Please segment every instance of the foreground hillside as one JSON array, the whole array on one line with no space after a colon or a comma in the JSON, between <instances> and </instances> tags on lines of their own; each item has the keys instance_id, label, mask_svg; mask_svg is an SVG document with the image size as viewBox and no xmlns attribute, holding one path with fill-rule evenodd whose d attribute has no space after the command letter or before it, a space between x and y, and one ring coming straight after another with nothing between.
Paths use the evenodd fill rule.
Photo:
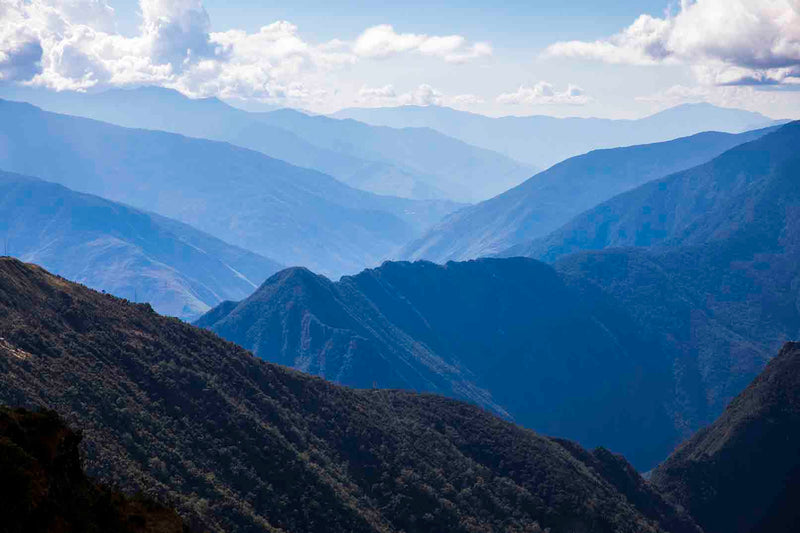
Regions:
<instances>
[{"instance_id":1,"label":"foreground hillside","mask_svg":"<svg viewBox=\"0 0 800 533\"><path fill-rule=\"evenodd\" d=\"M179 222L90 195L78 193L59 185L24 176L0 171L0 235L8 254L39 264L58 274L127 299L150 302L159 313L192 320L222 301L248 295L265 279L281 267L275 262L224 242Z\"/></svg>"},{"instance_id":2,"label":"foreground hillside","mask_svg":"<svg viewBox=\"0 0 800 533\"><path fill-rule=\"evenodd\" d=\"M421 237L404 247L400 254L405 259L424 259L440 262L470 259L499 253L515 245L548 235L579 214L614 196L661 177L705 163L731 148L764 135L767 131L762 130L735 135L713 132L704 133L660 143L594 151L562 162L532 177L518 186L491 199L455 212L434 226Z\"/></svg>"},{"instance_id":3,"label":"foreground hillside","mask_svg":"<svg viewBox=\"0 0 800 533\"><path fill-rule=\"evenodd\" d=\"M289 265L307 265L332 275L356 271L379 262L457 205L448 202L424 202L377 195L351 188L325 174L291 165L256 152L223 143L189 138L162 132L130 129L82 118L45 112L32 106L0 100L0 169L53 181L79 192L90 193L184 222L224 241Z\"/></svg>"},{"instance_id":4,"label":"foreground hillside","mask_svg":"<svg viewBox=\"0 0 800 533\"><path fill-rule=\"evenodd\" d=\"M668 453L684 436L676 434L666 409L672 388L671 362L639 335L632 317L602 294L568 286L551 267L530 259L486 259L440 266L430 263L390 263L334 282L303 269L289 269L272 276L253 295L238 303L223 303L197 322L269 361L289 365L351 386L411 389L434 392L472 401L542 433L575 439L587 446L603 445L628 457L638 468L648 469Z\"/></svg>"},{"instance_id":5,"label":"foreground hillside","mask_svg":"<svg viewBox=\"0 0 800 533\"><path fill-rule=\"evenodd\" d=\"M753 383L731 402L723 414L710 426L700 431L677 450L653 475L654 482L692 513L707 533L765 533L794 531L800 521L800 510L797 505L800 494L800 344L788 343Z\"/></svg>"},{"instance_id":6,"label":"foreground hillside","mask_svg":"<svg viewBox=\"0 0 800 533\"><path fill-rule=\"evenodd\" d=\"M103 533L107 532L132 533L182 533L186 530L176 513L150 501L139 498L130 498L88 480L82 470L79 448L81 436L67 427L57 414L50 412L37 413L0 407L0 522L5 533Z\"/></svg>"},{"instance_id":7,"label":"foreground hillside","mask_svg":"<svg viewBox=\"0 0 800 533\"><path fill-rule=\"evenodd\" d=\"M5 404L52 407L84 432L88 472L128 489L166 496L196 525L211 531L362 532L440 532L573 530L591 532L700 531L662 500L624 461L601 450L591 454L574 445L542 437L503 421L475 407L438 397L380 390L350 390L263 362L208 332L157 315L146 305L136 305L83 288L16 260L2 258L0 265L0 399Z\"/></svg>"}]
</instances>

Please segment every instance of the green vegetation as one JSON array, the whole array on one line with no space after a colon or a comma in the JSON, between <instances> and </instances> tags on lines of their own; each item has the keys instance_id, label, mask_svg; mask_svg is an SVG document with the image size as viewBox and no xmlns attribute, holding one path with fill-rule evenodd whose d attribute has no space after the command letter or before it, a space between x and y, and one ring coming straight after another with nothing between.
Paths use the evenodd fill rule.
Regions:
<instances>
[{"instance_id":1,"label":"green vegetation","mask_svg":"<svg viewBox=\"0 0 800 533\"><path fill-rule=\"evenodd\" d=\"M147 499L126 497L118 492L96 484L87 479L81 467L78 447L82 435L69 429L56 413L47 411L37 413L0 407L0 523L5 533L180 533L187 531L176 513Z\"/></svg>"},{"instance_id":2,"label":"green vegetation","mask_svg":"<svg viewBox=\"0 0 800 533\"><path fill-rule=\"evenodd\" d=\"M541 530L622 533L699 531L691 520L666 503L621 460L593 459L575 445L544 438L495 417L479 408L439 397L392 391L348 389L264 362L211 333L156 314L147 305L131 303L75 285L35 267L4 258L0 262L0 399L4 404L53 408L83 432L88 472L106 482L173 503L194 529L211 531L360 532L536 532Z\"/></svg>"}]
</instances>

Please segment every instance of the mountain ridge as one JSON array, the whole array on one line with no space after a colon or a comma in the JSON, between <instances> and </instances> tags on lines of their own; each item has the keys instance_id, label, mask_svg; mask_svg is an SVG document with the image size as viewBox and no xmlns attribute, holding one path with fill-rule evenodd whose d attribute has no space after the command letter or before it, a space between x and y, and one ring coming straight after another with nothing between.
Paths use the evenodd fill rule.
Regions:
<instances>
[{"instance_id":1,"label":"mountain ridge","mask_svg":"<svg viewBox=\"0 0 800 533\"><path fill-rule=\"evenodd\" d=\"M225 299L246 297L265 278L282 268L278 263L223 242L186 225L160 216L69 189L60 185L25 176L0 171L0 234L7 254L11 253L24 260L41 263L57 273L77 280L99 290L104 290L132 300L149 301L159 312L191 320Z\"/></svg>"},{"instance_id":2,"label":"mountain ridge","mask_svg":"<svg viewBox=\"0 0 800 533\"><path fill-rule=\"evenodd\" d=\"M431 228L422 236L404 247L398 255L404 259L425 259L441 262L449 260L463 260L500 253L513 246L537 237L543 237L556 230L575 216L618 194L658 178L699 165L735 146L763 135L771 130L759 130L737 135L709 132L655 144L593 151L564 161L530 178L518 186L491 199L453 212Z\"/></svg>"},{"instance_id":3,"label":"mountain ridge","mask_svg":"<svg viewBox=\"0 0 800 533\"><path fill-rule=\"evenodd\" d=\"M433 199L469 202L488 198L520 182L534 173L534 169L482 148L475 147L434 131L403 131L310 115L288 109L269 112L248 112L233 107L217 98L191 99L174 90L152 87L141 87L133 89L116 89L90 94L65 92L56 94L21 88L0 89L0 95L37 104L50 111L63 112L130 127L167 131L192 137L222 141L253 150L300 167L313 169L328 174L352 187L374 193L417 199ZM150 114L136 113L141 108L149 108Z\"/></svg>"},{"instance_id":4,"label":"mountain ridge","mask_svg":"<svg viewBox=\"0 0 800 533\"><path fill-rule=\"evenodd\" d=\"M0 101L0 152L2 169L54 181L80 192L91 193L179 220L229 243L269 257L285 265L306 264L333 276L377 263L456 205L448 202L411 200L381 196L350 188L327 175L293 166L257 152L225 143L195 139L163 132L129 129L92 120L44 112L31 105Z\"/></svg>"},{"instance_id":5,"label":"mountain ridge","mask_svg":"<svg viewBox=\"0 0 800 533\"><path fill-rule=\"evenodd\" d=\"M332 115L341 118L352 118L377 125L400 127L407 126L427 126L472 144L497 151L513 158L545 169L558 162L595 149L619 147L661 142L710 130L737 133L773 125L780 122L749 111L717 107L702 103L680 105L640 119L613 119L572 117L560 118L545 115L490 117L439 106L403 106L396 108L381 108L345 109Z\"/></svg>"}]
</instances>

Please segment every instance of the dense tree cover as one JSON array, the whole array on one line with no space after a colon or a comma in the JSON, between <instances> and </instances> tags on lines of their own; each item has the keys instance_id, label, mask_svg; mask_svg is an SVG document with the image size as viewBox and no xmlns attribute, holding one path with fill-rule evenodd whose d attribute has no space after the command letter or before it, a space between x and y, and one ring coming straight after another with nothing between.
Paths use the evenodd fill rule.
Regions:
<instances>
[{"instance_id":1,"label":"dense tree cover","mask_svg":"<svg viewBox=\"0 0 800 533\"><path fill-rule=\"evenodd\" d=\"M362 532L534 532L542 530L600 532L699 531L691 520L670 507L619 458L607 468L574 445L539 436L475 407L439 397L394 391L348 389L262 361L209 332L155 314L147 305L131 303L86 289L16 260L2 259L0 265L0 399L5 404L53 408L83 432L88 472L119 487L172 501L194 528L213 531Z\"/></svg>"},{"instance_id":2,"label":"dense tree cover","mask_svg":"<svg viewBox=\"0 0 800 533\"><path fill-rule=\"evenodd\" d=\"M120 493L94 483L87 478L81 467L79 449L81 435L68 428L56 413L47 411L37 413L0 407L0 526L5 533L182 533L186 531L180 518L174 511L146 499L125 497Z\"/></svg>"},{"instance_id":3,"label":"dense tree cover","mask_svg":"<svg viewBox=\"0 0 800 533\"><path fill-rule=\"evenodd\" d=\"M706 533L766 533L795 531L800 523L800 377L800 343L787 343L756 380L729 404L726 410L714 423L700 431L677 450L653 475L654 482L673 498L692 513Z\"/></svg>"}]
</instances>

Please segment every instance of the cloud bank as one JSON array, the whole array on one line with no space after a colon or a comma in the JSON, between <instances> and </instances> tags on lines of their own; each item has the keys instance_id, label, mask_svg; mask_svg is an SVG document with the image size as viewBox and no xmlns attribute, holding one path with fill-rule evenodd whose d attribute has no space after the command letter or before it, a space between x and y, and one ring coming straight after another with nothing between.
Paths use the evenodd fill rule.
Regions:
<instances>
[{"instance_id":1,"label":"cloud bank","mask_svg":"<svg viewBox=\"0 0 800 533\"><path fill-rule=\"evenodd\" d=\"M191 96L218 96L224 98L238 98L301 106L323 101L331 92L324 78L327 73L361 61L384 59L401 54L413 54L435 58L450 63L461 63L492 55L488 43L469 43L460 35L438 36L397 33L392 26L384 25L368 28L353 42L334 40L323 43L309 43L301 37L296 26L286 21L272 23L253 33L237 30L213 33L209 16L200 0L138 0L142 18L139 35L126 38L115 31L114 10L103 0L0 0L0 83L19 83L59 90L87 90L95 88L141 85L157 85L177 89ZM422 86L411 94L396 96L402 100L425 105L438 102L441 95L428 86Z\"/></svg>"},{"instance_id":2,"label":"cloud bank","mask_svg":"<svg viewBox=\"0 0 800 533\"><path fill-rule=\"evenodd\" d=\"M558 42L548 47L544 55L599 60L605 62L644 65L674 63L690 65L699 81L708 85L776 85L800 83L800 0L682 0L678 12L660 18L642 14L633 24L607 39L590 42L578 41Z\"/></svg>"}]
</instances>

